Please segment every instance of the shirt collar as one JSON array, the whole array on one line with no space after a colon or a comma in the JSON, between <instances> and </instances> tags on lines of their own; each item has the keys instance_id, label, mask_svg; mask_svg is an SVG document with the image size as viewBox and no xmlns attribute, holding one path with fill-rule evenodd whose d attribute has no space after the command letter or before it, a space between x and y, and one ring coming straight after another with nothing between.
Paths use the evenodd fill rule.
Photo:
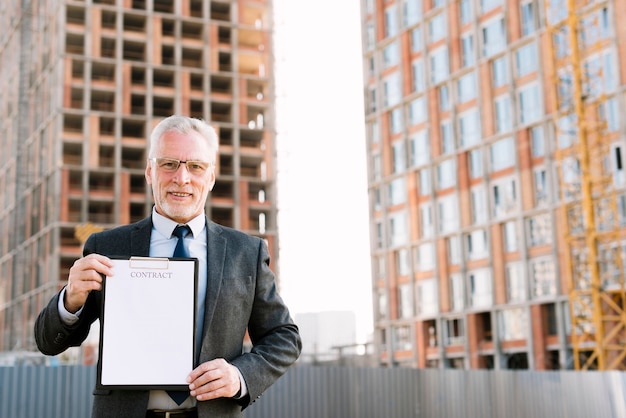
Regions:
<instances>
[{"instance_id":1,"label":"shirt collar","mask_svg":"<svg viewBox=\"0 0 626 418\"><path fill-rule=\"evenodd\" d=\"M167 238L171 238L173 232L178 223L156 212L156 208L153 208L152 215L152 222L155 229L162 235ZM187 224L191 230L193 237L198 237L204 228L206 223L205 213L203 212L191 220Z\"/></svg>"}]
</instances>

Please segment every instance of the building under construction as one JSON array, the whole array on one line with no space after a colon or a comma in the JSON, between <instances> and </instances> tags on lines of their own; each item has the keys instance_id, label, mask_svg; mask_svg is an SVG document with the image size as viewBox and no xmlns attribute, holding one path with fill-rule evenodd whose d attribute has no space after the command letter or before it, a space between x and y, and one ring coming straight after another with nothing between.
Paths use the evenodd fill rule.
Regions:
<instances>
[{"instance_id":1,"label":"building under construction","mask_svg":"<svg viewBox=\"0 0 626 418\"><path fill-rule=\"evenodd\" d=\"M485 369L626 369L626 329L623 262L626 258L626 178L624 168L626 125L617 112L624 108L626 76L626 32L620 19L626 18L626 1L505 0L362 0L362 19L373 278L375 334L378 362L387 366Z\"/></svg>"},{"instance_id":2,"label":"building under construction","mask_svg":"<svg viewBox=\"0 0 626 418\"><path fill-rule=\"evenodd\" d=\"M0 3L0 135L0 351L34 349L33 322L43 305L66 283L69 269L81 253L83 240L93 231L139 220L151 213L152 197L144 179L147 137L156 123L171 114L183 114L208 120L218 131L220 146L216 185L209 197L206 214L215 221L267 239L274 269L278 254L276 219L274 101L271 0L109 0L45 1L19 0Z\"/></svg>"}]
</instances>

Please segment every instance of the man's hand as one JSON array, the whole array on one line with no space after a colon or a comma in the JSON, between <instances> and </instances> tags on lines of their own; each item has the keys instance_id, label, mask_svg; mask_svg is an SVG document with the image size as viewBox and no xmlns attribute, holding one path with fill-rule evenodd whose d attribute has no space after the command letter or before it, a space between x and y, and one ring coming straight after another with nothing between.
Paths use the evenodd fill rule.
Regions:
<instances>
[{"instance_id":1,"label":"man's hand","mask_svg":"<svg viewBox=\"0 0 626 418\"><path fill-rule=\"evenodd\" d=\"M233 397L239 392L241 385L238 369L221 358L206 362L200 365L190 373L187 379L189 386L191 396L195 396L198 401L204 401L224 397L228 398Z\"/></svg>"},{"instance_id":2,"label":"man's hand","mask_svg":"<svg viewBox=\"0 0 626 418\"><path fill-rule=\"evenodd\" d=\"M68 312L74 313L78 311L85 303L89 294L93 290L101 290L102 286L102 275L109 276L113 276L113 263L108 257L97 254L91 254L76 261L70 269L65 295L64 305Z\"/></svg>"}]
</instances>

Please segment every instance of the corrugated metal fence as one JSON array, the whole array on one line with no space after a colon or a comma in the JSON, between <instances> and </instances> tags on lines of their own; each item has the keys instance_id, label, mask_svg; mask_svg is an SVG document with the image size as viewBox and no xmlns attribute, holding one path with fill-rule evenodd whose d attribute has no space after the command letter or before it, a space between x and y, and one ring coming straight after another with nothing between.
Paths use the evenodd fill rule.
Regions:
<instances>
[{"instance_id":1,"label":"corrugated metal fence","mask_svg":"<svg viewBox=\"0 0 626 418\"><path fill-rule=\"evenodd\" d=\"M410 369L342 368L297 366L291 369L255 403L246 410L246 418L400 418L413 417L518 418L537 417L626 418L626 373L621 372L527 371L513 371ZM15 367L0 367L0 418L89 418L92 402L91 393L96 377L95 367L75 366L46 367L42 366L19 366Z\"/></svg>"}]
</instances>

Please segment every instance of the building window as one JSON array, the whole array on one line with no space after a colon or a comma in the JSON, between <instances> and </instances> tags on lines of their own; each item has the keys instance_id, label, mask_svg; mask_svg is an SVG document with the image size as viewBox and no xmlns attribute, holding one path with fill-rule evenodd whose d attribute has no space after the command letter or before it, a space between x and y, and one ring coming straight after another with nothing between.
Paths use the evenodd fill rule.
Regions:
<instances>
[{"instance_id":1,"label":"building window","mask_svg":"<svg viewBox=\"0 0 626 418\"><path fill-rule=\"evenodd\" d=\"M402 96L401 87L401 81L399 72L396 71L388 75L383 79L384 97L384 107L388 107L393 106L397 104L401 101Z\"/></svg>"},{"instance_id":2,"label":"building window","mask_svg":"<svg viewBox=\"0 0 626 418\"><path fill-rule=\"evenodd\" d=\"M500 313L500 336L503 341L520 340L526 339L528 336L528 324L529 324L527 312L524 308L516 308L504 310Z\"/></svg>"},{"instance_id":3,"label":"building window","mask_svg":"<svg viewBox=\"0 0 626 418\"><path fill-rule=\"evenodd\" d=\"M463 278L461 274L454 274L450 276L450 287L451 307L452 311L456 312L461 311L465 308L464 297L464 293Z\"/></svg>"},{"instance_id":4,"label":"building window","mask_svg":"<svg viewBox=\"0 0 626 418\"><path fill-rule=\"evenodd\" d=\"M531 297L534 299L556 295L557 290L555 272L553 260L550 258L543 258L541 259L534 260L530 262L531 281L530 285L531 291Z\"/></svg>"},{"instance_id":5,"label":"building window","mask_svg":"<svg viewBox=\"0 0 626 418\"><path fill-rule=\"evenodd\" d=\"M486 202L484 188L482 185L472 187L470 191L471 203L471 219L473 224L480 224L485 223L488 217L488 212L486 206Z\"/></svg>"},{"instance_id":6,"label":"building window","mask_svg":"<svg viewBox=\"0 0 626 418\"><path fill-rule=\"evenodd\" d=\"M460 5L460 16L461 24L463 25L471 22L471 21L473 17L472 8L472 1L470 0L461 0Z\"/></svg>"},{"instance_id":7,"label":"building window","mask_svg":"<svg viewBox=\"0 0 626 418\"><path fill-rule=\"evenodd\" d=\"M482 177L483 173L482 150L480 149L474 149L468 153L469 159L470 176L472 179Z\"/></svg>"},{"instance_id":8,"label":"building window","mask_svg":"<svg viewBox=\"0 0 626 418\"><path fill-rule=\"evenodd\" d=\"M520 7L521 9L521 14L520 16L521 20L521 24L522 36L527 36L535 32L537 26L536 21L534 10L534 5L532 1L523 3Z\"/></svg>"},{"instance_id":9,"label":"building window","mask_svg":"<svg viewBox=\"0 0 626 418\"><path fill-rule=\"evenodd\" d=\"M611 144L611 166L613 177L613 181L615 186L624 186L626 183L626 177L624 169L624 157L623 146L619 144Z\"/></svg>"},{"instance_id":10,"label":"building window","mask_svg":"<svg viewBox=\"0 0 626 418\"><path fill-rule=\"evenodd\" d=\"M508 82L508 76L506 58L507 57L503 56L493 60L492 65L492 83L494 88L500 87L506 85Z\"/></svg>"},{"instance_id":11,"label":"building window","mask_svg":"<svg viewBox=\"0 0 626 418\"><path fill-rule=\"evenodd\" d=\"M603 244L598 246L598 263L600 276L602 279L601 287L605 290L619 290L621 286L621 278L619 262L620 258L623 264L626 249L625 246L626 242L622 241L620 245L616 242L608 244Z\"/></svg>"},{"instance_id":12,"label":"building window","mask_svg":"<svg viewBox=\"0 0 626 418\"><path fill-rule=\"evenodd\" d=\"M591 98L598 98L600 94L614 91L618 85L616 74L614 66L613 52L605 50L586 59L583 66L584 74L585 72L583 89L584 93Z\"/></svg>"},{"instance_id":13,"label":"building window","mask_svg":"<svg viewBox=\"0 0 626 418\"><path fill-rule=\"evenodd\" d=\"M383 228L382 223L377 221L375 227L376 225L376 247L378 248L382 248L383 246Z\"/></svg>"},{"instance_id":14,"label":"building window","mask_svg":"<svg viewBox=\"0 0 626 418\"><path fill-rule=\"evenodd\" d=\"M404 326L398 326L393 328L394 340L394 348L397 350L411 350L413 345L411 335L411 330L410 326L406 325Z\"/></svg>"},{"instance_id":15,"label":"building window","mask_svg":"<svg viewBox=\"0 0 626 418\"><path fill-rule=\"evenodd\" d=\"M442 152L444 154L448 154L454 152L455 148L455 144L454 141L452 124L450 120L446 120L441 122L441 130Z\"/></svg>"},{"instance_id":16,"label":"building window","mask_svg":"<svg viewBox=\"0 0 626 418\"><path fill-rule=\"evenodd\" d=\"M426 102L424 97L422 96L411 101L409 105L409 121L411 125L416 125L425 122L427 114L426 109Z\"/></svg>"},{"instance_id":17,"label":"building window","mask_svg":"<svg viewBox=\"0 0 626 418\"><path fill-rule=\"evenodd\" d=\"M420 52L423 48L423 40L422 31L420 27L419 27L412 30L411 31L411 48L412 52Z\"/></svg>"},{"instance_id":18,"label":"building window","mask_svg":"<svg viewBox=\"0 0 626 418\"><path fill-rule=\"evenodd\" d=\"M452 319L445 319L445 327L446 333L445 344L446 346L455 345L463 345L465 342L465 335L463 323L463 318L456 318Z\"/></svg>"},{"instance_id":19,"label":"building window","mask_svg":"<svg viewBox=\"0 0 626 418\"><path fill-rule=\"evenodd\" d=\"M436 279L430 279L420 280L416 283L417 301L417 307L419 315L433 315L437 313L439 309L438 304L438 295L436 283Z\"/></svg>"},{"instance_id":20,"label":"building window","mask_svg":"<svg viewBox=\"0 0 626 418\"><path fill-rule=\"evenodd\" d=\"M382 167L381 158L380 154L374 154L372 157L372 173L374 180L380 180L382 177Z\"/></svg>"},{"instance_id":21,"label":"building window","mask_svg":"<svg viewBox=\"0 0 626 418\"><path fill-rule=\"evenodd\" d=\"M430 195L431 191L430 169L426 168L419 171L419 192L420 196Z\"/></svg>"},{"instance_id":22,"label":"building window","mask_svg":"<svg viewBox=\"0 0 626 418\"><path fill-rule=\"evenodd\" d=\"M381 137L380 126L378 121L373 121L370 126L370 135L372 143L376 144L380 143Z\"/></svg>"},{"instance_id":23,"label":"building window","mask_svg":"<svg viewBox=\"0 0 626 418\"><path fill-rule=\"evenodd\" d=\"M403 113L401 108L394 108L390 113L390 135L394 135L402 132L404 128L403 117Z\"/></svg>"},{"instance_id":24,"label":"building window","mask_svg":"<svg viewBox=\"0 0 626 418\"><path fill-rule=\"evenodd\" d=\"M458 236L450 236L447 240L447 246L449 263L454 265L455 264L460 264L461 260L461 249L460 240Z\"/></svg>"},{"instance_id":25,"label":"building window","mask_svg":"<svg viewBox=\"0 0 626 418\"><path fill-rule=\"evenodd\" d=\"M444 13L440 13L432 18L429 22L429 42L433 43L445 37L447 33L446 14Z\"/></svg>"},{"instance_id":26,"label":"building window","mask_svg":"<svg viewBox=\"0 0 626 418\"><path fill-rule=\"evenodd\" d=\"M449 90L448 86L444 84L445 85L441 85L438 89L439 95L439 108L442 112L450 110L451 106L450 107L451 104L449 94Z\"/></svg>"},{"instance_id":27,"label":"building window","mask_svg":"<svg viewBox=\"0 0 626 418\"><path fill-rule=\"evenodd\" d=\"M515 53L516 61L516 73L519 78L537 71L538 67L537 50L535 43L529 43L517 49Z\"/></svg>"},{"instance_id":28,"label":"building window","mask_svg":"<svg viewBox=\"0 0 626 418\"><path fill-rule=\"evenodd\" d=\"M379 187L375 187L372 194L373 194L374 198L374 211L378 211L382 209L382 203L381 192Z\"/></svg>"},{"instance_id":29,"label":"building window","mask_svg":"<svg viewBox=\"0 0 626 418\"><path fill-rule=\"evenodd\" d=\"M385 25L384 27L385 31L384 35L387 38L395 36L398 32L398 18L396 9L396 5L391 5L385 9L384 13Z\"/></svg>"},{"instance_id":30,"label":"building window","mask_svg":"<svg viewBox=\"0 0 626 418\"><path fill-rule=\"evenodd\" d=\"M500 217L516 212L518 204L517 201L516 182L514 178L505 178L493 182L492 186L493 212L495 217Z\"/></svg>"},{"instance_id":31,"label":"building window","mask_svg":"<svg viewBox=\"0 0 626 418\"><path fill-rule=\"evenodd\" d=\"M577 118L575 114L568 114L570 115L565 115L559 118L557 122L557 144L559 149L564 149L568 148L573 145L578 133L577 130Z\"/></svg>"},{"instance_id":32,"label":"building window","mask_svg":"<svg viewBox=\"0 0 626 418\"><path fill-rule=\"evenodd\" d=\"M404 128L404 118L402 112L402 108L398 107L391 111L391 122L390 127L392 135L398 134L402 132Z\"/></svg>"},{"instance_id":33,"label":"building window","mask_svg":"<svg viewBox=\"0 0 626 418\"><path fill-rule=\"evenodd\" d=\"M510 303L522 302L526 300L526 285L521 262L513 262L507 264L505 268L507 284L507 296Z\"/></svg>"},{"instance_id":34,"label":"building window","mask_svg":"<svg viewBox=\"0 0 626 418\"><path fill-rule=\"evenodd\" d=\"M487 237L486 231L482 229L477 229L465 235L466 237L468 259L471 260L483 259L489 256Z\"/></svg>"},{"instance_id":35,"label":"building window","mask_svg":"<svg viewBox=\"0 0 626 418\"><path fill-rule=\"evenodd\" d=\"M406 199L407 195L405 181L404 177L400 177L395 179L389 183L389 194L390 206L400 205L406 203Z\"/></svg>"},{"instance_id":36,"label":"building window","mask_svg":"<svg viewBox=\"0 0 626 418\"><path fill-rule=\"evenodd\" d=\"M617 202L618 214L620 228L626 226L626 195L622 194L621 194L617 196ZM626 263L626 259L624 259L623 262Z\"/></svg>"},{"instance_id":37,"label":"building window","mask_svg":"<svg viewBox=\"0 0 626 418\"><path fill-rule=\"evenodd\" d=\"M415 167L420 166L426 164L430 161L431 157L430 152L429 139L425 131L421 131L414 134L413 135L410 140L411 148L411 165Z\"/></svg>"},{"instance_id":38,"label":"building window","mask_svg":"<svg viewBox=\"0 0 626 418\"><path fill-rule=\"evenodd\" d=\"M447 79L449 75L449 66L448 51L447 47L443 46L431 52L430 58L431 64L431 80L433 84L436 84Z\"/></svg>"},{"instance_id":39,"label":"building window","mask_svg":"<svg viewBox=\"0 0 626 418\"><path fill-rule=\"evenodd\" d=\"M430 203L427 203L420 205L420 216L421 238L428 238L432 237L434 233L434 229L432 213L432 209Z\"/></svg>"},{"instance_id":40,"label":"building window","mask_svg":"<svg viewBox=\"0 0 626 418\"><path fill-rule=\"evenodd\" d=\"M470 291L470 298L472 308L490 307L493 303L492 286L490 274L488 269L479 269L468 272L468 275Z\"/></svg>"},{"instance_id":41,"label":"building window","mask_svg":"<svg viewBox=\"0 0 626 418\"><path fill-rule=\"evenodd\" d=\"M537 158L535 157L540 157L545 156L545 144L543 126L536 126L531 128L530 129L531 147L532 157Z\"/></svg>"},{"instance_id":42,"label":"building window","mask_svg":"<svg viewBox=\"0 0 626 418\"><path fill-rule=\"evenodd\" d=\"M497 133L503 133L511 131L513 122L512 118L510 98L509 95L504 95L496 98L494 102L495 106L496 128Z\"/></svg>"},{"instance_id":43,"label":"building window","mask_svg":"<svg viewBox=\"0 0 626 418\"><path fill-rule=\"evenodd\" d=\"M453 187L456 183L456 161L454 158L442 161L437 167L437 185L439 190L446 189L446 188Z\"/></svg>"},{"instance_id":44,"label":"building window","mask_svg":"<svg viewBox=\"0 0 626 418\"><path fill-rule=\"evenodd\" d=\"M458 201L457 196L453 195L438 198L439 218L439 231L444 234L456 231L460 225L460 221L458 213Z\"/></svg>"},{"instance_id":45,"label":"building window","mask_svg":"<svg viewBox=\"0 0 626 418\"><path fill-rule=\"evenodd\" d=\"M520 124L529 124L537 121L543 116L543 108L538 84L532 84L519 89L518 96L520 111Z\"/></svg>"},{"instance_id":46,"label":"building window","mask_svg":"<svg viewBox=\"0 0 626 418\"><path fill-rule=\"evenodd\" d=\"M398 305L399 317L405 319L413 317L413 313L414 311L413 307L412 290L410 284L405 283L398 286Z\"/></svg>"},{"instance_id":47,"label":"building window","mask_svg":"<svg viewBox=\"0 0 626 418\"><path fill-rule=\"evenodd\" d=\"M388 68L395 66L400 62L400 56L398 42L394 41L388 45L384 48L382 53L383 57L383 68L387 69Z\"/></svg>"},{"instance_id":48,"label":"building window","mask_svg":"<svg viewBox=\"0 0 626 418\"><path fill-rule=\"evenodd\" d=\"M433 245L432 243L424 243L416 247L417 256L416 258L417 266L416 271L429 271L434 269L435 263L434 257L435 257Z\"/></svg>"},{"instance_id":49,"label":"building window","mask_svg":"<svg viewBox=\"0 0 626 418\"><path fill-rule=\"evenodd\" d=\"M390 233L390 246L401 246L406 244L408 240L408 229L406 212L402 211L402 212L393 213L390 217L389 221Z\"/></svg>"},{"instance_id":50,"label":"building window","mask_svg":"<svg viewBox=\"0 0 626 418\"><path fill-rule=\"evenodd\" d=\"M498 171L515 166L515 156L516 158L515 141L510 136L493 143L490 147L491 168L492 172Z\"/></svg>"},{"instance_id":51,"label":"building window","mask_svg":"<svg viewBox=\"0 0 626 418\"><path fill-rule=\"evenodd\" d=\"M538 168L533 170L534 184L534 190L535 204L536 206L545 205L549 203L549 196L548 192L546 172L545 168Z\"/></svg>"},{"instance_id":52,"label":"building window","mask_svg":"<svg viewBox=\"0 0 626 418\"><path fill-rule=\"evenodd\" d=\"M615 96L611 98L607 99L603 102L599 103L600 116L606 123L606 127L608 132L613 132L618 131L620 127L619 120L618 100Z\"/></svg>"},{"instance_id":53,"label":"building window","mask_svg":"<svg viewBox=\"0 0 626 418\"><path fill-rule=\"evenodd\" d=\"M491 21L482 27L483 47L483 56L488 57L503 51L506 46L506 36L503 17Z\"/></svg>"},{"instance_id":54,"label":"building window","mask_svg":"<svg viewBox=\"0 0 626 418\"><path fill-rule=\"evenodd\" d=\"M392 146L393 173L401 173L405 171L406 167L406 163L404 142L401 140L393 143Z\"/></svg>"},{"instance_id":55,"label":"building window","mask_svg":"<svg viewBox=\"0 0 626 418\"><path fill-rule=\"evenodd\" d=\"M412 61L413 91L416 92L421 92L425 90L425 82L424 63L422 59Z\"/></svg>"},{"instance_id":56,"label":"building window","mask_svg":"<svg viewBox=\"0 0 626 418\"><path fill-rule=\"evenodd\" d=\"M477 92L475 73L473 71L462 76L458 80L457 85L457 89L458 99L460 103L464 103L473 99L476 98Z\"/></svg>"},{"instance_id":57,"label":"building window","mask_svg":"<svg viewBox=\"0 0 626 418\"><path fill-rule=\"evenodd\" d=\"M479 113L477 109L473 108L459 115L458 117L460 140L460 144L462 148L474 145L480 142L481 136Z\"/></svg>"},{"instance_id":58,"label":"building window","mask_svg":"<svg viewBox=\"0 0 626 418\"><path fill-rule=\"evenodd\" d=\"M387 294L385 290L383 289L379 289L378 292L378 315L381 320L387 319L388 315L388 303Z\"/></svg>"},{"instance_id":59,"label":"building window","mask_svg":"<svg viewBox=\"0 0 626 418\"><path fill-rule=\"evenodd\" d=\"M462 66L465 67L471 66L475 63L474 40L473 36L470 32L470 34L464 34L461 39L462 53Z\"/></svg>"},{"instance_id":60,"label":"building window","mask_svg":"<svg viewBox=\"0 0 626 418\"><path fill-rule=\"evenodd\" d=\"M421 0L404 0L402 4L403 8L404 26L407 27L419 22L422 16L422 9L423 5Z\"/></svg>"},{"instance_id":61,"label":"building window","mask_svg":"<svg viewBox=\"0 0 626 418\"><path fill-rule=\"evenodd\" d=\"M528 232L529 244L531 247L548 244L552 243L552 223L550 213L544 213L528 218Z\"/></svg>"},{"instance_id":62,"label":"building window","mask_svg":"<svg viewBox=\"0 0 626 418\"><path fill-rule=\"evenodd\" d=\"M518 244L518 230L516 221L509 221L504 224L504 234L505 252L514 252L519 249Z\"/></svg>"},{"instance_id":63,"label":"building window","mask_svg":"<svg viewBox=\"0 0 626 418\"><path fill-rule=\"evenodd\" d=\"M376 31L375 26L373 22L368 22L366 25L366 38L367 50L369 51L373 50L376 43Z\"/></svg>"},{"instance_id":64,"label":"building window","mask_svg":"<svg viewBox=\"0 0 626 418\"><path fill-rule=\"evenodd\" d=\"M409 253L407 249L401 249L396 252L396 270L399 276L406 276L410 274L410 270Z\"/></svg>"}]
</instances>

